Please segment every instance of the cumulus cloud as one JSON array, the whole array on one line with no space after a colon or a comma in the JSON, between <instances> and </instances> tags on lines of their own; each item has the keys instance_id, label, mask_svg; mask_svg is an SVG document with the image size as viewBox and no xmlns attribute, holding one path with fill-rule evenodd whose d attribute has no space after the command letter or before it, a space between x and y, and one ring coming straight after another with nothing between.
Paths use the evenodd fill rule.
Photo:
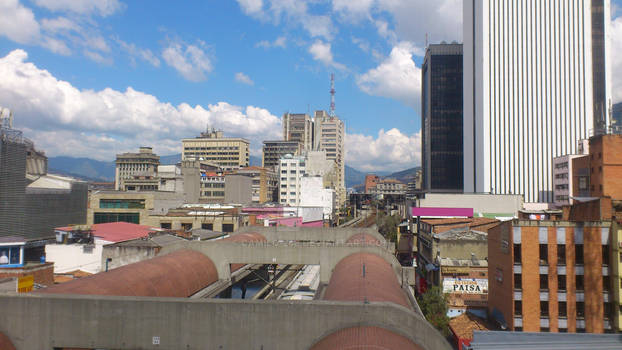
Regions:
<instances>
[{"instance_id":1,"label":"cumulus cloud","mask_svg":"<svg viewBox=\"0 0 622 350\"><path fill-rule=\"evenodd\" d=\"M191 45L181 42L172 42L162 51L162 57L167 64L177 70L179 74L187 80L195 82L203 81L207 79L207 74L213 70L211 60L205 50L205 44L200 41L195 45Z\"/></svg>"},{"instance_id":2,"label":"cumulus cloud","mask_svg":"<svg viewBox=\"0 0 622 350\"><path fill-rule=\"evenodd\" d=\"M611 60L612 95L613 103L622 102L622 17L617 17L612 21L610 29L611 29L610 37L611 39L610 44L610 51L609 56Z\"/></svg>"},{"instance_id":3,"label":"cumulus cloud","mask_svg":"<svg viewBox=\"0 0 622 350\"><path fill-rule=\"evenodd\" d=\"M247 75L241 72L237 72L234 77L235 81L251 86L254 85L254 81Z\"/></svg>"},{"instance_id":4,"label":"cumulus cloud","mask_svg":"<svg viewBox=\"0 0 622 350\"><path fill-rule=\"evenodd\" d=\"M403 42L392 48L389 58L387 58L376 67L357 77L357 84L361 90L368 94L395 99L418 110L420 104L421 86L421 69L417 67L412 59L412 55L416 50L411 44Z\"/></svg>"},{"instance_id":5,"label":"cumulus cloud","mask_svg":"<svg viewBox=\"0 0 622 350\"><path fill-rule=\"evenodd\" d=\"M62 12L70 12L83 15L87 15L96 14L104 17L115 13L124 9L125 5L117 0L95 0L97 1L89 0L34 0L35 4L40 7L45 8L51 11Z\"/></svg>"},{"instance_id":6,"label":"cumulus cloud","mask_svg":"<svg viewBox=\"0 0 622 350\"><path fill-rule=\"evenodd\" d=\"M358 134L347 134L345 156L346 164L362 171L372 171L388 169L404 169L413 167L421 164L421 136L420 132L410 135L404 134L399 130L395 128L386 131L382 129L378 132L377 139L371 136Z\"/></svg>"},{"instance_id":7,"label":"cumulus cloud","mask_svg":"<svg viewBox=\"0 0 622 350\"><path fill-rule=\"evenodd\" d=\"M23 44L30 44L38 42L40 39L40 27L32 11L20 4L18 0L5 0L0 3L0 34L13 41Z\"/></svg>"},{"instance_id":8,"label":"cumulus cloud","mask_svg":"<svg viewBox=\"0 0 622 350\"><path fill-rule=\"evenodd\" d=\"M152 145L159 154L171 154L180 152L182 138L195 136L208 125L224 130L226 135L250 138L253 155L260 152L262 139L277 139L281 137L280 119L265 109L253 106L240 107L222 101L205 106L182 103L176 106L159 100L154 96L128 87L124 92L108 88L99 91L78 89L66 81L59 80L49 72L27 61L27 53L22 50L14 50L0 60L0 106L13 109L16 127L21 129L50 155L82 156L108 160L113 159L115 153L134 150L141 145Z\"/></svg>"},{"instance_id":9,"label":"cumulus cloud","mask_svg":"<svg viewBox=\"0 0 622 350\"><path fill-rule=\"evenodd\" d=\"M332 0L332 10L340 14L344 19L355 22L367 18L372 17L370 13L375 0L359 0L355 1L349 0Z\"/></svg>"},{"instance_id":10,"label":"cumulus cloud","mask_svg":"<svg viewBox=\"0 0 622 350\"><path fill-rule=\"evenodd\" d=\"M255 45L255 47L259 47L267 49L276 47L285 48L286 46L286 37L282 36L280 36L277 38L272 42L265 40L263 40L259 42Z\"/></svg>"},{"instance_id":11,"label":"cumulus cloud","mask_svg":"<svg viewBox=\"0 0 622 350\"><path fill-rule=\"evenodd\" d=\"M333 67L340 70L344 70L346 68L342 63L335 62L331 50L331 44L320 40L316 40L308 49L309 53L312 55L313 59L321 62L329 67Z\"/></svg>"}]
</instances>

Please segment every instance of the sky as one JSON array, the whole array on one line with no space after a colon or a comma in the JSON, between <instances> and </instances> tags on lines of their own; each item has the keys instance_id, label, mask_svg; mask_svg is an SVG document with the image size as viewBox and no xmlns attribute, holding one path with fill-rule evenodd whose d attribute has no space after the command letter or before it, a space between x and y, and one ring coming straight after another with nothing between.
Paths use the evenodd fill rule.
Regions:
<instances>
[{"instance_id":1,"label":"sky","mask_svg":"<svg viewBox=\"0 0 622 350\"><path fill-rule=\"evenodd\" d=\"M16 126L49 156L70 156L112 161L117 153L136 151L139 146L152 146L160 156L181 153L181 139L196 136L208 126L223 130L227 136L245 137L251 141L251 155L261 156L262 140L282 139L281 117L285 112L302 113L329 109L330 74L335 73L336 114L346 122L346 164L363 171L386 171L406 169L420 164L420 113L421 65L427 36L429 43L462 41L462 0L200 0L176 1L68 0L0 0L0 106L13 110ZM615 100L622 101L622 80L619 84L614 77L622 75L622 10L622 0L613 0L611 58Z\"/></svg>"}]
</instances>

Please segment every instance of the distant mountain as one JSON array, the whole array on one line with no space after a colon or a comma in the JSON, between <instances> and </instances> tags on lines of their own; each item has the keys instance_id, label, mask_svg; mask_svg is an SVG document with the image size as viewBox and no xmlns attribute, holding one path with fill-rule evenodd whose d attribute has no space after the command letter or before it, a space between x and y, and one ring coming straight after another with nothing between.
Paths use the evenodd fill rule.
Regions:
<instances>
[{"instance_id":1,"label":"distant mountain","mask_svg":"<svg viewBox=\"0 0 622 350\"><path fill-rule=\"evenodd\" d=\"M393 173L383 176L386 178L393 178L398 180L404 183L409 183L407 182L412 181L412 179L415 175L417 171L421 169L421 167L416 167L412 168Z\"/></svg>"},{"instance_id":2,"label":"distant mountain","mask_svg":"<svg viewBox=\"0 0 622 350\"><path fill-rule=\"evenodd\" d=\"M365 177L366 173L362 172L351 167L346 164L345 167L345 182L346 188L350 188L356 185L363 184L365 180Z\"/></svg>"},{"instance_id":3,"label":"distant mountain","mask_svg":"<svg viewBox=\"0 0 622 350\"><path fill-rule=\"evenodd\" d=\"M366 174L375 174L383 178L393 178L405 183L409 182L415 175L418 170L422 168L416 167L392 173L386 171L364 172L358 170L353 168L346 165L345 168L345 180L347 188L351 188L357 185L364 184Z\"/></svg>"},{"instance_id":4,"label":"distant mountain","mask_svg":"<svg viewBox=\"0 0 622 350\"><path fill-rule=\"evenodd\" d=\"M173 154L175 155L161 156L160 157L160 164L163 165L172 165L181 162L181 154Z\"/></svg>"},{"instance_id":5,"label":"distant mountain","mask_svg":"<svg viewBox=\"0 0 622 350\"><path fill-rule=\"evenodd\" d=\"M115 167L114 161L100 161L88 158L80 158L61 156L56 157L48 157L48 164L49 172L64 175L68 175L89 180L108 182L114 181Z\"/></svg>"},{"instance_id":6,"label":"distant mountain","mask_svg":"<svg viewBox=\"0 0 622 350\"><path fill-rule=\"evenodd\" d=\"M262 164L262 157L258 157L250 155L249 160L250 166L261 166Z\"/></svg>"}]
</instances>

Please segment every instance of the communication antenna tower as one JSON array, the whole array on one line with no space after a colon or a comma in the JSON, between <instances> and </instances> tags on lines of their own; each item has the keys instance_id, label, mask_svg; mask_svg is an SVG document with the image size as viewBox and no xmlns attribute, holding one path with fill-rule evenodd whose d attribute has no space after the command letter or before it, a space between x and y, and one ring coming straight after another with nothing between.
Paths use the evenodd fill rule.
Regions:
<instances>
[{"instance_id":1,"label":"communication antenna tower","mask_svg":"<svg viewBox=\"0 0 622 350\"><path fill-rule=\"evenodd\" d=\"M335 117L335 91L336 93L334 86L334 73L331 73L331 87L330 92L331 96L330 111L330 115L331 117Z\"/></svg>"}]
</instances>

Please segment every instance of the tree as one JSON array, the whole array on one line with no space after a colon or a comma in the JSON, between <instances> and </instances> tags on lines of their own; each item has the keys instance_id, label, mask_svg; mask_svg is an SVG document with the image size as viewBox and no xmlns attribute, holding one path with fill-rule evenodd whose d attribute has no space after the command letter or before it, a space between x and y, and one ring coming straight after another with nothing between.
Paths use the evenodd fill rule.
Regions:
<instances>
[{"instance_id":1,"label":"tree","mask_svg":"<svg viewBox=\"0 0 622 350\"><path fill-rule=\"evenodd\" d=\"M448 309L447 304L447 299L438 285L430 288L421 296L417 300L420 307L424 315L430 324L431 324L445 336L450 335L449 326L449 318L447 314Z\"/></svg>"},{"instance_id":2,"label":"tree","mask_svg":"<svg viewBox=\"0 0 622 350\"><path fill-rule=\"evenodd\" d=\"M388 216L381 211L377 212L378 218L378 229L379 233L383 235L387 240L391 241L396 242L397 238L397 228L400 222L401 222L401 218L397 215Z\"/></svg>"}]
</instances>

